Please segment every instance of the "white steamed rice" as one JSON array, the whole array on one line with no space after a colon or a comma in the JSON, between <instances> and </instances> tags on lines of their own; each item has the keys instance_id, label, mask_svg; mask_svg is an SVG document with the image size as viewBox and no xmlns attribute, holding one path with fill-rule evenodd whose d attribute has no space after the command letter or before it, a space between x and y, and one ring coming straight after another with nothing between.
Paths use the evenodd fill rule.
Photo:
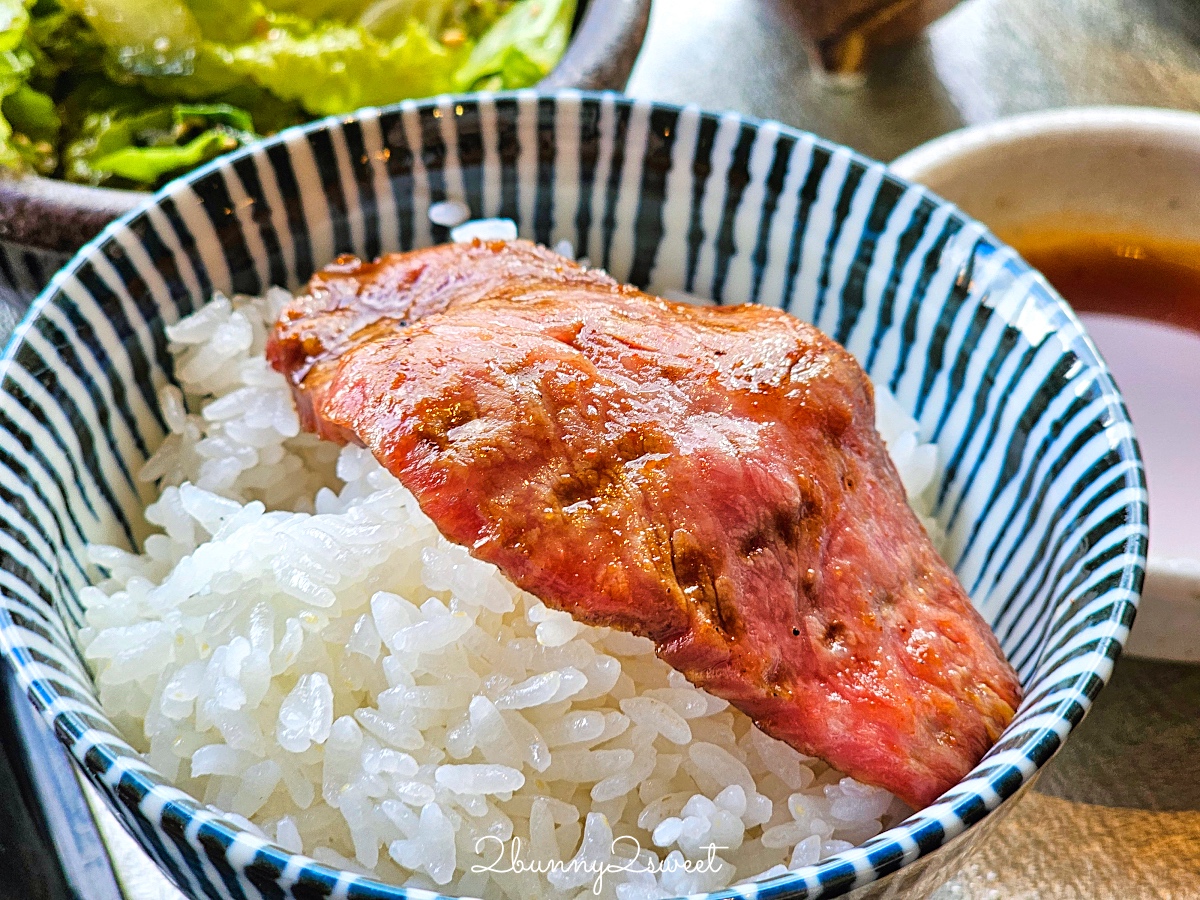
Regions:
<instances>
[{"instance_id":1,"label":"white steamed rice","mask_svg":"<svg viewBox=\"0 0 1200 900\"><path fill-rule=\"evenodd\" d=\"M518 898L592 896L599 870L601 896L629 900L706 892L810 863L872 837L906 809L886 791L862 785L756 730L745 715L692 685L654 655L651 642L614 630L581 625L511 585L498 571L442 538L408 492L363 449L337 447L300 431L286 382L262 356L267 328L290 295L275 288L262 298L220 297L168 330L181 385L160 392L170 434L141 474L161 489L145 516L158 529L138 555L104 545L91 548L92 560L110 576L86 591L87 627L80 633L105 708L122 731L169 780L289 850L394 883L469 895ZM935 475L936 447L919 443L915 424L886 392L877 388L878 423L912 497L921 498ZM565 863L552 873L510 871L514 857L530 868Z\"/></svg>"}]
</instances>

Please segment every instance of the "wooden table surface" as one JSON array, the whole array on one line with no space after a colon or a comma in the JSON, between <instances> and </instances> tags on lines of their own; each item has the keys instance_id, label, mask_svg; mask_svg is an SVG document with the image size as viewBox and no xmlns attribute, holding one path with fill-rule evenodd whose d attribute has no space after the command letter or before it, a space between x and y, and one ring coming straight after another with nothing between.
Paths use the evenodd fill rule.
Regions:
<instances>
[{"instance_id":1,"label":"wooden table surface","mask_svg":"<svg viewBox=\"0 0 1200 900\"><path fill-rule=\"evenodd\" d=\"M1200 3L1195 0L967 0L911 45L887 52L856 87L833 83L810 70L801 44L796 17L789 0L656 0L650 34L627 91L637 97L736 110L802 127L886 161L946 131L1016 113L1069 105L1124 104L1200 110ZM999 830L936 895L936 900L1123 900L1200 898L1200 667L1126 657L1090 715Z\"/></svg>"}]
</instances>

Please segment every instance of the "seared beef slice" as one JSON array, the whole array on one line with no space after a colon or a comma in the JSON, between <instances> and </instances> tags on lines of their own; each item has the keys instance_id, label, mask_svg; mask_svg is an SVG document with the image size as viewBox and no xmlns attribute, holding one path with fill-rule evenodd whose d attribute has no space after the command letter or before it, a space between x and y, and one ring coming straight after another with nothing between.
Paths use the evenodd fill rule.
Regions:
<instances>
[{"instance_id":1,"label":"seared beef slice","mask_svg":"<svg viewBox=\"0 0 1200 900\"><path fill-rule=\"evenodd\" d=\"M873 386L851 355L819 330L775 309L753 306L701 308L659 300L526 242L474 243L388 256L373 265L342 258L282 314L267 351L274 366L291 379L306 426L331 438L364 444L413 493L444 535L500 568L516 584L583 622L620 628L653 639L659 655L695 684L738 706L764 731L920 808L965 776L1012 718L1021 690L993 635L909 508L901 482L874 427Z\"/></svg>"}]
</instances>

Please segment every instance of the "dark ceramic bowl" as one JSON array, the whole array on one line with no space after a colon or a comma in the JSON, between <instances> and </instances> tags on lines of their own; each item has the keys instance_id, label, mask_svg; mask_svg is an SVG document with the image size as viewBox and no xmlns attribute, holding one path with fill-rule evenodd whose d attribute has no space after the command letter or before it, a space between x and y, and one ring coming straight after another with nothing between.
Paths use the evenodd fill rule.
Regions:
<instances>
[{"instance_id":1,"label":"dark ceramic bowl","mask_svg":"<svg viewBox=\"0 0 1200 900\"><path fill-rule=\"evenodd\" d=\"M0 334L8 334L30 300L47 284L51 275L108 223L150 198L147 192L92 187L32 176L14 179L0 177ZM622 90L643 44L652 0L580 0L573 36L559 65L537 86L543 90L571 88L598 90Z\"/></svg>"}]
</instances>

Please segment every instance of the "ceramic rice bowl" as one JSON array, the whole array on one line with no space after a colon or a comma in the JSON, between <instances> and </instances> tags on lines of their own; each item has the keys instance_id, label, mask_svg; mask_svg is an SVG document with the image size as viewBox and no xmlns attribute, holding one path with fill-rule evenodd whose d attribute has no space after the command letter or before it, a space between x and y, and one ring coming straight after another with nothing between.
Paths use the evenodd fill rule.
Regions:
<instances>
[{"instance_id":1,"label":"ceramic rice bowl","mask_svg":"<svg viewBox=\"0 0 1200 900\"><path fill-rule=\"evenodd\" d=\"M1014 722L971 774L934 804L861 846L766 882L730 888L715 897L893 896L910 889L926 892L953 874L956 859L989 831L1082 719L1112 670L1133 619L1145 563L1146 503L1140 459L1120 395L1080 325L1038 274L957 209L851 151L781 125L598 94L521 92L424 101L313 123L211 164L158 193L149 205L111 225L52 280L6 350L0 395L0 641L28 695L137 840L188 895L212 898L429 897L315 863L266 842L164 782L117 733L101 709L73 638L83 618L77 592L97 573L86 563L85 544L97 540L130 547L149 532L141 512L150 495L134 475L165 434L155 390L174 378L164 329L219 291L258 294L274 283L295 289L340 251L367 257L448 239L426 216L432 202L463 199L475 215L512 218L523 236L551 245L564 239L616 277L657 291L680 290L728 303L769 303L817 324L855 353L876 383L888 387L940 449L936 516L948 534L948 557L1024 681L1026 696Z\"/></svg>"}]
</instances>

